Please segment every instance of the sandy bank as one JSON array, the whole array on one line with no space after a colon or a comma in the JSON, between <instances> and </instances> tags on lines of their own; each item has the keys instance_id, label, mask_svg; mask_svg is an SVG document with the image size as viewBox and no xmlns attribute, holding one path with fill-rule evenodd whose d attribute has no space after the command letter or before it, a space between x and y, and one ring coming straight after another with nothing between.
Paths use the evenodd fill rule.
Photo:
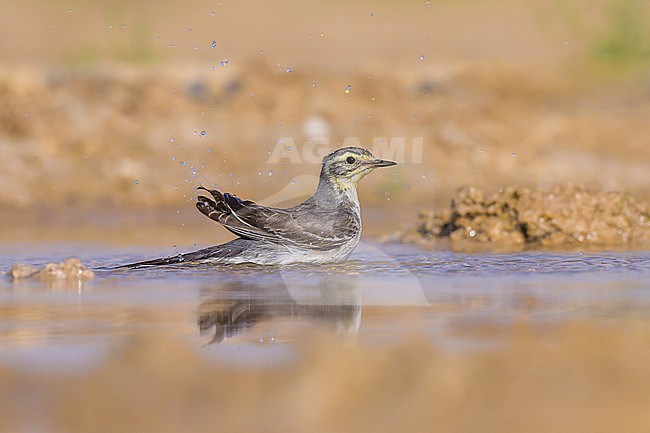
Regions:
<instances>
[{"instance_id":1,"label":"sandy bank","mask_svg":"<svg viewBox=\"0 0 650 433\"><path fill-rule=\"evenodd\" d=\"M482 245L488 248L558 247L570 248L582 246L599 248L610 247L646 247L650 245L650 207L630 194L617 191L606 191L566 185L547 190L510 187L491 195L486 195L480 189L469 187L460 189L451 201L450 208L439 211L426 211L419 214L417 222L409 226L396 236L398 240L431 246L441 239L449 239L454 247L462 249Z\"/></svg>"}]
</instances>

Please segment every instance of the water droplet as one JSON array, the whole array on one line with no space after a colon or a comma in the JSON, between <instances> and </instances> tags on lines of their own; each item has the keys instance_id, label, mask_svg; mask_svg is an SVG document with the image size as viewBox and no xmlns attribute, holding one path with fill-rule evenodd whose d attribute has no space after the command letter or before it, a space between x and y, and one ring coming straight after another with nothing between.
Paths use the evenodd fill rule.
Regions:
<instances>
[{"instance_id":1,"label":"water droplet","mask_svg":"<svg viewBox=\"0 0 650 433\"><path fill-rule=\"evenodd\" d=\"M177 157L176 159L176 156L172 156L171 160L172 159L174 161L176 161Z\"/></svg>"},{"instance_id":2,"label":"water droplet","mask_svg":"<svg viewBox=\"0 0 650 433\"><path fill-rule=\"evenodd\" d=\"M203 129L200 133L200 136L205 136L207 132L204 130Z\"/></svg>"},{"instance_id":3,"label":"water droplet","mask_svg":"<svg viewBox=\"0 0 650 433\"><path fill-rule=\"evenodd\" d=\"M113 28L113 26L112 25L108 25L109 30L112 30Z\"/></svg>"},{"instance_id":4,"label":"water droplet","mask_svg":"<svg viewBox=\"0 0 650 433\"><path fill-rule=\"evenodd\" d=\"M424 59L424 55L421 55L419 59L421 60L419 61L423 61Z\"/></svg>"},{"instance_id":5,"label":"water droplet","mask_svg":"<svg viewBox=\"0 0 650 433\"><path fill-rule=\"evenodd\" d=\"M269 171L268 175L269 173L269 176L271 176L273 175L273 171Z\"/></svg>"},{"instance_id":6,"label":"water droplet","mask_svg":"<svg viewBox=\"0 0 650 433\"><path fill-rule=\"evenodd\" d=\"M211 48L214 48L212 49L216 48L217 44L217 41L215 40L213 40L211 46Z\"/></svg>"},{"instance_id":7,"label":"water droplet","mask_svg":"<svg viewBox=\"0 0 650 433\"><path fill-rule=\"evenodd\" d=\"M287 73L291 73L292 71L292 69L291 68L287 68L286 71Z\"/></svg>"},{"instance_id":8,"label":"water droplet","mask_svg":"<svg viewBox=\"0 0 650 433\"><path fill-rule=\"evenodd\" d=\"M469 232L469 236L472 238L476 236L476 231L474 230L472 230Z\"/></svg>"},{"instance_id":9,"label":"water droplet","mask_svg":"<svg viewBox=\"0 0 650 433\"><path fill-rule=\"evenodd\" d=\"M262 174L262 172L260 171L258 171L258 176L261 176Z\"/></svg>"},{"instance_id":10,"label":"water droplet","mask_svg":"<svg viewBox=\"0 0 650 433\"><path fill-rule=\"evenodd\" d=\"M289 145L287 148L288 151L291 151L292 149L291 145L290 147Z\"/></svg>"},{"instance_id":11,"label":"water droplet","mask_svg":"<svg viewBox=\"0 0 650 433\"><path fill-rule=\"evenodd\" d=\"M513 159L514 158L516 157L516 153L513 152L512 155Z\"/></svg>"},{"instance_id":12,"label":"water droplet","mask_svg":"<svg viewBox=\"0 0 650 433\"><path fill-rule=\"evenodd\" d=\"M226 66L229 62L229 60L228 59L224 59L219 62L220 66Z\"/></svg>"},{"instance_id":13,"label":"water droplet","mask_svg":"<svg viewBox=\"0 0 650 433\"><path fill-rule=\"evenodd\" d=\"M216 12L212 11L214 12L211 12L211 15L214 16L216 15Z\"/></svg>"},{"instance_id":14,"label":"water droplet","mask_svg":"<svg viewBox=\"0 0 650 433\"><path fill-rule=\"evenodd\" d=\"M125 25L124 23L122 26L122 29L126 29L127 27L126 23Z\"/></svg>"},{"instance_id":15,"label":"water droplet","mask_svg":"<svg viewBox=\"0 0 650 433\"><path fill-rule=\"evenodd\" d=\"M136 179L136 181L135 179L133 183L137 185L138 183L139 185L139 180Z\"/></svg>"},{"instance_id":16,"label":"water droplet","mask_svg":"<svg viewBox=\"0 0 650 433\"><path fill-rule=\"evenodd\" d=\"M351 90L351 85L347 85L345 92L347 94L349 94Z\"/></svg>"},{"instance_id":17,"label":"water droplet","mask_svg":"<svg viewBox=\"0 0 650 433\"><path fill-rule=\"evenodd\" d=\"M72 13L72 9L70 9L72 8L68 9L68 13Z\"/></svg>"}]
</instances>

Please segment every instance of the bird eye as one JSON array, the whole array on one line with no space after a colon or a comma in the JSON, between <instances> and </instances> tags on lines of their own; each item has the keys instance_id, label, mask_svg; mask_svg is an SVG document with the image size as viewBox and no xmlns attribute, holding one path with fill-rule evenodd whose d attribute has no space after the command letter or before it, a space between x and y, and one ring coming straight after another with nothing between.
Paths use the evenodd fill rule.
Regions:
<instances>
[{"instance_id":1,"label":"bird eye","mask_svg":"<svg viewBox=\"0 0 650 433\"><path fill-rule=\"evenodd\" d=\"M352 164L357 160L354 157L350 156L348 157L347 157L346 161L348 164Z\"/></svg>"}]
</instances>

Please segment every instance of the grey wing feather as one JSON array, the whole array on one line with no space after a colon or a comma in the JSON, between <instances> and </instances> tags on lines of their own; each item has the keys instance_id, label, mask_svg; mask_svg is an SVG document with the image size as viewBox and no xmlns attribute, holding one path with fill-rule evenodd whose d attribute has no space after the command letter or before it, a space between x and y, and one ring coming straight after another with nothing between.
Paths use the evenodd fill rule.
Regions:
<instances>
[{"instance_id":1,"label":"grey wing feather","mask_svg":"<svg viewBox=\"0 0 650 433\"><path fill-rule=\"evenodd\" d=\"M255 212L250 209L244 209L244 206L249 206L253 205L264 210L270 211L271 209L259 206L250 201L242 201L238 198L227 193L223 194L216 190L210 190L200 187L199 189L205 190L211 194L214 200L203 196L199 196L196 206L200 212L223 225L227 229L233 233L245 239L260 240L270 240L274 237L273 233L269 233L261 229L257 226L265 216L262 211Z\"/></svg>"},{"instance_id":2,"label":"grey wing feather","mask_svg":"<svg viewBox=\"0 0 650 433\"><path fill-rule=\"evenodd\" d=\"M354 237L358 229L358 222L351 213L345 212L338 214L335 220L325 214L320 214L316 210L299 212L262 206L250 201L244 201L228 193L222 194L216 190L210 190L200 187L212 195L214 200L200 195L196 207L205 215L221 224L231 232L245 239L260 240L284 244L291 244L319 249L327 249L342 245ZM306 215L311 213L315 215Z\"/></svg>"}]
</instances>

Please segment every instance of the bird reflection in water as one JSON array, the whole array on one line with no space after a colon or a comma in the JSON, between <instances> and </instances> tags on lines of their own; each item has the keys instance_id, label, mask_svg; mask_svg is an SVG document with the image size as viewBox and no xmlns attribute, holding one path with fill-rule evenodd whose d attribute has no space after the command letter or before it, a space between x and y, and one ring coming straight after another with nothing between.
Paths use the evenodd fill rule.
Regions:
<instances>
[{"instance_id":1,"label":"bird reflection in water","mask_svg":"<svg viewBox=\"0 0 650 433\"><path fill-rule=\"evenodd\" d=\"M293 275L282 271L282 274L266 275L233 276L212 287L201 289L202 301L198 308L198 326L202 337L207 344L214 344L246 332L259 323L284 318L291 318L316 323L333 328L336 333L346 335L356 335L360 326L362 305L357 276L332 274L328 275Z\"/></svg>"}]
</instances>

